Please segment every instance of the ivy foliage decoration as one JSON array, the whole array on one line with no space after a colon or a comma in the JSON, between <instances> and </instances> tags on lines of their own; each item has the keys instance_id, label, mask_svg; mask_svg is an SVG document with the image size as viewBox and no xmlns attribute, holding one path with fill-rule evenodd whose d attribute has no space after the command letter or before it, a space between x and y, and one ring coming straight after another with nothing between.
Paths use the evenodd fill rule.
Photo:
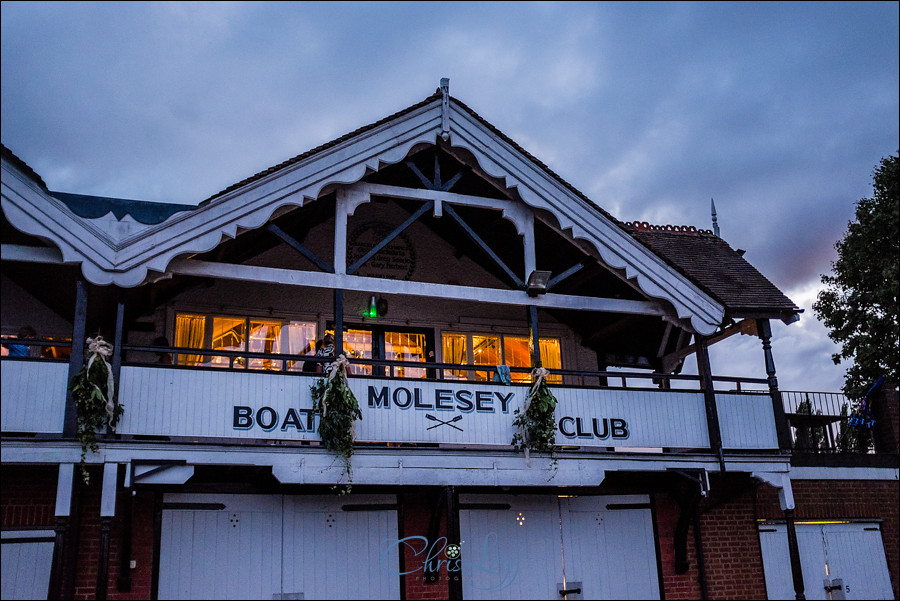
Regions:
<instances>
[{"instance_id":1,"label":"ivy foliage decoration","mask_svg":"<svg viewBox=\"0 0 900 601\"><path fill-rule=\"evenodd\" d=\"M515 418L513 424L517 429L511 442L516 451L524 451L527 463L530 468L530 452L536 452L549 453L551 458L551 469L555 470L557 466L557 460L555 446L556 425L554 414L557 402L546 381L546 376L550 373L545 368L537 367L532 371L533 384L525 400L523 410L518 409L514 411Z\"/></svg>"},{"instance_id":2,"label":"ivy foliage decoration","mask_svg":"<svg viewBox=\"0 0 900 601\"><path fill-rule=\"evenodd\" d=\"M115 400L115 384L108 358L112 355L113 347L99 335L95 338L87 338L88 356L84 366L72 379L69 386L76 404L77 424L76 434L82 446L80 468L84 484L89 484L89 476L85 463L87 452L98 452L96 434L107 427L114 428L125 409Z\"/></svg>"},{"instance_id":3,"label":"ivy foliage decoration","mask_svg":"<svg viewBox=\"0 0 900 601\"><path fill-rule=\"evenodd\" d=\"M327 377L319 379L310 387L313 403L313 409L320 417L318 431L324 447L338 455L344 461L344 473L347 478L347 485L341 490L341 494L349 493L352 486L352 476L350 459L354 452L354 422L362 416L357 400L350 388L346 373L349 362L343 353L336 361L325 368Z\"/></svg>"}]
</instances>

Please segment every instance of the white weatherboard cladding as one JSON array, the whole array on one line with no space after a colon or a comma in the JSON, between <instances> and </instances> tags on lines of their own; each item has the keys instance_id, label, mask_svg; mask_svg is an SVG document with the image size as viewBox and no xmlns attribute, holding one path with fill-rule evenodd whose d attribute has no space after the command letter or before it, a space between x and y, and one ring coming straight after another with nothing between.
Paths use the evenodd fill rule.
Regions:
<instances>
[{"instance_id":1,"label":"white weatherboard cladding","mask_svg":"<svg viewBox=\"0 0 900 601\"><path fill-rule=\"evenodd\" d=\"M372 506L396 504L396 498L389 495L309 496L201 494L166 494L164 500L160 554L159 599L384 599L399 598L398 554L396 550L397 516L395 507L373 507L367 511L344 511L344 505Z\"/></svg>"},{"instance_id":2,"label":"white weatherboard cladding","mask_svg":"<svg viewBox=\"0 0 900 601\"><path fill-rule=\"evenodd\" d=\"M69 363L56 362L3 360L0 364L0 422L3 432L34 432L57 433L62 432L63 425Z\"/></svg>"},{"instance_id":3,"label":"white weatherboard cladding","mask_svg":"<svg viewBox=\"0 0 900 601\"><path fill-rule=\"evenodd\" d=\"M2 579L0 579L0 597L5 600L13 600L46 599L48 595L54 543L52 540L55 535L53 530L41 531L27 530L29 531L3 531L4 542L0 546L2 573Z\"/></svg>"},{"instance_id":4,"label":"white weatherboard cladding","mask_svg":"<svg viewBox=\"0 0 900 601\"><path fill-rule=\"evenodd\" d=\"M750 395L746 394L725 394L717 393L715 396L723 447L727 449L759 449L763 448L778 449L778 442L771 395L765 394Z\"/></svg>"},{"instance_id":5,"label":"white weatherboard cladding","mask_svg":"<svg viewBox=\"0 0 900 601\"><path fill-rule=\"evenodd\" d=\"M560 599L559 591L565 579L567 588L582 588L581 599L659 599L659 587L652 517L647 496L642 495L565 497L542 495L464 495L460 497L460 525L462 544L463 597L469 599Z\"/></svg>"},{"instance_id":6,"label":"white weatherboard cladding","mask_svg":"<svg viewBox=\"0 0 900 601\"><path fill-rule=\"evenodd\" d=\"M265 224L277 210L287 206L300 206L313 199L328 185L356 183L369 171L402 160L417 143L434 144L442 129L441 103L440 99L238 188L193 211L176 214L163 223L117 241L101 230L102 220L79 220L61 203L49 197L17 169L4 160L2 199L4 213L13 225L24 232L52 240L61 250L65 261L80 262L86 278L96 284L115 284L125 287L138 286L153 272L165 273L176 256L207 252L226 238L234 238L240 229L255 229ZM623 231L600 212L482 124L450 102L451 143L472 153L488 174L505 179L507 187L516 189L527 206L549 210L574 237L590 242L608 265L621 272L649 296L671 302L679 317L689 320L698 334L713 334L724 315L724 308Z\"/></svg>"},{"instance_id":7,"label":"white weatherboard cladding","mask_svg":"<svg viewBox=\"0 0 900 601\"><path fill-rule=\"evenodd\" d=\"M840 578L843 582L846 599L894 599L880 527L873 523L848 523L844 524L797 524L796 529L806 598L812 600L823 600L832 598L824 589L825 578L833 579ZM786 526L782 524L771 525L765 524L759 527L767 594L769 599L795 599L789 556Z\"/></svg>"},{"instance_id":8,"label":"white weatherboard cladding","mask_svg":"<svg viewBox=\"0 0 900 601\"><path fill-rule=\"evenodd\" d=\"M119 399L126 409L117 429L120 434L195 437L304 440L319 440L314 427L309 428L313 377L240 372L131 367L122 367ZM364 418L356 423L356 438L360 441L419 442L427 443L509 445L514 433L514 410L523 408L527 386L365 378L350 378L351 388L358 400ZM557 444L567 445L629 448L662 447L704 448L709 446L703 395L697 392L563 388L553 389L557 399Z\"/></svg>"}]
</instances>

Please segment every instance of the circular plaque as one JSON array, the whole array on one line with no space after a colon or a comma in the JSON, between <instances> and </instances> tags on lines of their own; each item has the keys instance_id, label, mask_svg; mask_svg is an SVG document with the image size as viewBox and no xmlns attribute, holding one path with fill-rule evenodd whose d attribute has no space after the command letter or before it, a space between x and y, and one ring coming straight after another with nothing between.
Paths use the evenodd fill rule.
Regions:
<instances>
[{"instance_id":1,"label":"circular plaque","mask_svg":"<svg viewBox=\"0 0 900 601\"><path fill-rule=\"evenodd\" d=\"M415 270L416 256L410 237L404 232L397 236L387 245L366 261L356 272L359 276L399 280L410 280ZM354 229L348 241L348 265L352 265L388 236L397 227L381 222L369 222Z\"/></svg>"}]
</instances>

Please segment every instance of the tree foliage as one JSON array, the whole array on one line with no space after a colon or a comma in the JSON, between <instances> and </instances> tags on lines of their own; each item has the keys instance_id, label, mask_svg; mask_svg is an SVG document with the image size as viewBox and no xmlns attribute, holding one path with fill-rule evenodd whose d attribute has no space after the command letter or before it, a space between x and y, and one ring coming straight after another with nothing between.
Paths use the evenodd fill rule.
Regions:
<instances>
[{"instance_id":1,"label":"tree foliage","mask_svg":"<svg viewBox=\"0 0 900 601\"><path fill-rule=\"evenodd\" d=\"M861 399L879 376L886 376L885 387L897 387L900 358L900 329L898 325L898 265L900 258L900 221L898 214L900 191L898 183L898 155L883 158L874 175L874 192L872 197L860 199L856 206L855 220L850 222L844 238L835 244L839 259L832 264L833 274L821 277L826 289L820 292L813 308L816 314L830 330L829 337L841 346L841 351L832 356L836 364L845 359L852 359L853 363L847 371L844 392L852 399Z\"/></svg>"}]
</instances>

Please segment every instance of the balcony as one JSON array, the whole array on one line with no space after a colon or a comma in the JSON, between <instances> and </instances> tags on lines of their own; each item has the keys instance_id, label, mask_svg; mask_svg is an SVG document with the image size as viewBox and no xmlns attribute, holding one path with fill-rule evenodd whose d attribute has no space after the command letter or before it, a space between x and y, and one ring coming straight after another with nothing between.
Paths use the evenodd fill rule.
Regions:
<instances>
[{"instance_id":1,"label":"balcony","mask_svg":"<svg viewBox=\"0 0 900 601\"><path fill-rule=\"evenodd\" d=\"M118 397L125 410L114 439L243 444L307 444L318 439L309 388L320 374L300 372L302 361L316 361L311 357L215 351L226 358L225 367L196 367L129 362L120 367ZM521 409L530 386L528 370L512 368L514 382L508 385L492 380L490 367L427 363L365 360L353 362L361 375L351 375L350 384L364 414L355 434L359 443L379 446L401 444L429 447L476 448L509 448L516 409ZM656 453L711 450L704 394L696 377L635 372L583 372L551 370L551 387L557 398L557 444L564 449ZM58 434L62 433L68 363L6 357L2 362L2 431L8 435ZM777 452L778 442L771 398L764 388L765 380L717 378L715 399L722 442L725 450ZM125 347L127 356L159 350L147 347ZM425 378L390 377L402 369ZM277 370L246 369L253 364L275 366ZM186 349L170 349L174 355Z\"/></svg>"},{"instance_id":2,"label":"balcony","mask_svg":"<svg viewBox=\"0 0 900 601\"><path fill-rule=\"evenodd\" d=\"M865 420L853 415L856 405L843 394L827 392L782 391L781 394L787 420L790 426L792 446L792 462L796 465L819 466L896 466L896 434L892 434L889 413L879 413L878 419ZM885 402L888 397L874 399L875 404Z\"/></svg>"}]
</instances>

